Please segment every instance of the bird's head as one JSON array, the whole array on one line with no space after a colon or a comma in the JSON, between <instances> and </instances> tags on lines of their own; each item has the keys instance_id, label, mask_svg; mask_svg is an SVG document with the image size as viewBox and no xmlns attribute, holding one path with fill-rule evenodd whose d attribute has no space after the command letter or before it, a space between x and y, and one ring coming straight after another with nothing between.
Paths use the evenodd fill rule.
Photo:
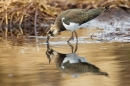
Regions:
<instances>
[{"instance_id":1,"label":"bird's head","mask_svg":"<svg viewBox=\"0 0 130 86\"><path fill-rule=\"evenodd\" d=\"M54 36L60 33L59 32L59 31L56 26L51 24L50 30L47 32L47 36Z\"/></svg>"},{"instance_id":2,"label":"bird's head","mask_svg":"<svg viewBox=\"0 0 130 86\"><path fill-rule=\"evenodd\" d=\"M47 33L47 38L46 43L48 43L50 38L50 36L54 36L58 34L60 34L59 30L56 26L51 24L50 29Z\"/></svg>"}]
</instances>

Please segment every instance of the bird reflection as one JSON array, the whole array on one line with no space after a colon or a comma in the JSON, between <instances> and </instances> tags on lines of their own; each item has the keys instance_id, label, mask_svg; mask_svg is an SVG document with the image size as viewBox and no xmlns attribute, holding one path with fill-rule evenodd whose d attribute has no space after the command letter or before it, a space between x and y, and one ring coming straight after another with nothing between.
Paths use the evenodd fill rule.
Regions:
<instances>
[{"instance_id":1,"label":"bird reflection","mask_svg":"<svg viewBox=\"0 0 130 86\"><path fill-rule=\"evenodd\" d=\"M49 61L49 65L52 59L54 59L55 64L58 70L62 72L67 73L71 75L76 78L77 77L81 74L85 73L87 73L85 74L90 73L98 75L102 75L107 76L109 75L107 73L100 70L99 68L92 64L88 62L87 62L85 57L77 56L79 55L75 54L78 48L78 43L76 43L75 48L71 45L73 44L68 43L69 47L70 46L72 50L72 52L67 54L60 53L54 50L50 47L49 42L47 45L47 49L46 54Z\"/></svg>"}]
</instances>

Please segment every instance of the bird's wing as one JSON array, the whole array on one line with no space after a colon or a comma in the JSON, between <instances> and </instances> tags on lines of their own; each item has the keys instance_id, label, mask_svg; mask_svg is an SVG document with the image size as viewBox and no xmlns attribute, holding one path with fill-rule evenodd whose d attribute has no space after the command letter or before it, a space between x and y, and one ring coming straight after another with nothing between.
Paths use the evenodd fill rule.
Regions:
<instances>
[{"instance_id":1,"label":"bird's wing","mask_svg":"<svg viewBox=\"0 0 130 86\"><path fill-rule=\"evenodd\" d=\"M64 16L64 18L63 22L68 25L70 24L70 22L78 23L80 25L86 22L91 20L99 15L106 10L104 9L106 8L100 8L96 9L93 9L89 10L83 9L72 9L67 12Z\"/></svg>"},{"instance_id":2,"label":"bird's wing","mask_svg":"<svg viewBox=\"0 0 130 86\"><path fill-rule=\"evenodd\" d=\"M68 25L70 24L70 22L81 24L83 24L85 21L86 23L86 21L88 18L87 13L86 15L85 10L80 9L82 10L75 9L70 10L66 15L65 13L63 22Z\"/></svg>"}]
</instances>

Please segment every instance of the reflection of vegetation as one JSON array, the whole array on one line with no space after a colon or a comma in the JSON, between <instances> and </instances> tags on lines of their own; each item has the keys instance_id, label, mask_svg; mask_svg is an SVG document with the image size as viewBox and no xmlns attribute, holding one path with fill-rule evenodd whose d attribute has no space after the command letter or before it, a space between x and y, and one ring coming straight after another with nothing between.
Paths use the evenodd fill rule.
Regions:
<instances>
[{"instance_id":1,"label":"reflection of vegetation","mask_svg":"<svg viewBox=\"0 0 130 86\"><path fill-rule=\"evenodd\" d=\"M4 1L0 1L0 36L2 37L6 36L5 37L13 35L13 36L26 35L36 35L34 30L33 26L37 24L37 35L45 35L47 30L48 30L49 25L54 22L56 16L63 10L74 8L82 8L87 9L101 7L110 5L110 7L119 7L124 8L126 9L130 7L130 1L128 0L110 0L112 1L106 0L83 0L79 2L76 1L78 0L71 0L76 2L77 3L73 3L69 2L69 0L62 1L62 0L26 0L18 1L20 0L6 0Z\"/></svg>"}]
</instances>

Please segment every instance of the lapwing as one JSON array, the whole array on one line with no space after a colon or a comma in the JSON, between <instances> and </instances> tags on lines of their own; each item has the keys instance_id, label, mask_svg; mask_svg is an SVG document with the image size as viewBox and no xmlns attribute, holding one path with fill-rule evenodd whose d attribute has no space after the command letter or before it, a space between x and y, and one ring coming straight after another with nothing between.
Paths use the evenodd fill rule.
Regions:
<instances>
[{"instance_id":1,"label":"lapwing","mask_svg":"<svg viewBox=\"0 0 130 86\"><path fill-rule=\"evenodd\" d=\"M83 24L84 24L91 20L95 18L108 9L110 7L99 7L101 8L96 8L88 10L84 9L71 9L61 12L57 17L53 25L52 23L51 26L48 32L47 33L47 38L46 42L48 43L50 38L50 36L54 36L58 34L60 34L61 30L62 31L68 30L72 32L72 34L70 38L69 38L67 42L69 42L73 37L74 32L75 34L77 42L78 40L78 36L76 32L77 29L82 28Z\"/></svg>"},{"instance_id":2,"label":"lapwing","mask_svg":"<svg viewBox=\"0 0 130 86\"><path fill-rule=\"evenodd\" d=\"M47 45L47 49L46 53L47 57L49 60L49 65L51 61L51 59L54 59L55 64L57 69L62 72L72 75L74 77L76 77L80 75L81 74L88 73L97 74L95 75L100 75L109 76L107 72L104 72L102 71L96 66L87 61L85 57L82 57L76 54L76 51L73 51L73 48L71 48L73 52L69 53L60 53L56 51L50 47L49 42ZM76 46L77 48L77 45Z\"/></svg>"}]
</instances>

